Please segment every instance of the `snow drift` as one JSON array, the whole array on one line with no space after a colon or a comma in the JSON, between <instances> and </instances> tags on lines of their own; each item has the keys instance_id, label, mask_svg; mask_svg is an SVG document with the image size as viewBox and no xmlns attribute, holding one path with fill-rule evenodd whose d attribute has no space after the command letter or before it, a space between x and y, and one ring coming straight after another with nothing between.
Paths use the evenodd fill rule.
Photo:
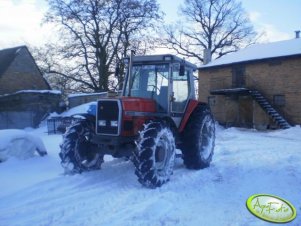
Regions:
<instances>
[{"instance_id":1,"label":"snow drift","mask_svg":"<svg viewBox=\"0 0 301 226\"><path fill-rule=\"evenodd\" d=\"M47 154L47 152L42 140L37 136L29 133L22 130L13 129L9 129L7 130L0 130L0 162L6 161L9 157L15 157L19 159L27 159L34 156L36 152L41 156L43 156Z\"/></svg>"}]
</instances>

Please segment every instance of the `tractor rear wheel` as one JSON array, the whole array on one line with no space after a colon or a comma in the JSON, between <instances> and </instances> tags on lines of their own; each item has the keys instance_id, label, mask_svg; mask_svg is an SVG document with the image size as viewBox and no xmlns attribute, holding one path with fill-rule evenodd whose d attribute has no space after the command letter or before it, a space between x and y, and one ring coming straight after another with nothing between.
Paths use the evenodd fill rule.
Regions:
<instances>
[{"instance_id":1,"label":"tractor rear wheel","mask_svg":"<svg viewBox=\"0 0 301 226\"><path fill-rule=\"evenodd\" d=\"M149 188L154 188L159 187L168 181L173 172L174 163L175 157L175 142L173 134L171 130L166 126L164 122L151 122L144 125L144 129L140 132L140 136L137 141L137 147L134 153L134 164L136 169L135 172L138 177L138 181L143 185Z\"/></svg>"},{"instance_id":2,"label":"tractor rear wheel","mask_svg":"<svg viewBox=\"0 0 301 226\"><path fill-rule=\"evenodd\" d=\"M87 120L83 120L76 122L68 128L66 132L63 137L63 141L61 145L61 150L59 154L61 160L61 164L65 170L65 173L69 174L78 173L85 171L100 169L103 161L103 156L96 152L95 151L95 145L89 141L94 132L92 123Z\"/></svg>"},{"instance_id":3,"label":"tractor rear wheel","mask_svg":"<svg viewBox=\"0 0 301 226\"><path fill-rule=\"evenodd\" d=\"M212 115L208 105L204 104L199 104L196 108L191 115L183 133L183 151L182 149L184 163L187 168L194 169L201 169L205 168L209 166L214 152L215 138L215 123Z\"/></svg>"}]
</instances>

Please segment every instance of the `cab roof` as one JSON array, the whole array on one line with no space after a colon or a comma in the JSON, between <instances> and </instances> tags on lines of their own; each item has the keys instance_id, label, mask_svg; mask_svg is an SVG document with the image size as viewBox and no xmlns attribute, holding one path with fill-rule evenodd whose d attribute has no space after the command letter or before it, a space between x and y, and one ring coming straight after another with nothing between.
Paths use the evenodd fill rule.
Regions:
<instances>
[{"instance_id":1,"label":"cab roof","mask_svg":"<svg viewBox=\"0 0 301 226\"><path fill-rule=\"evenodd\" d=\"M162 54L160 55L152 55L134 56L133 58L133 62L134 64L141 63L141 64L146 63L160 63L164 62L169 63L184 63L185 65L186 66L191 68L196 71L197 67L196 65L189 62L184 59L181 58L171 54Z\"/></svg>"}]
</instances>

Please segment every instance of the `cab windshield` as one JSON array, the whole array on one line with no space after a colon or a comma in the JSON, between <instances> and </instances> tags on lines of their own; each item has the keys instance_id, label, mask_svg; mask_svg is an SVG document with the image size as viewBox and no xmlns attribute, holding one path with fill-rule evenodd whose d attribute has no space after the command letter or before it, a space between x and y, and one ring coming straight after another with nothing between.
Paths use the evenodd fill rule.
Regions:
<instances>
[{"instance_id":1,"label":"cab windshield","mask_svg":"<svg viewBox=\"0 0 301 226\"><path fill-rule=\"evenodd\" d=\"M168 104L168 84L169 68L169 64L150 64L146 65L134 65L132 69L132 75L129 82L127 83L125 91L125 95L129 95L133 97L137 97L148 98L156 100L158 106L158 110L162 110L163 111L167 110Z\"/></svg>"}]
</instances>

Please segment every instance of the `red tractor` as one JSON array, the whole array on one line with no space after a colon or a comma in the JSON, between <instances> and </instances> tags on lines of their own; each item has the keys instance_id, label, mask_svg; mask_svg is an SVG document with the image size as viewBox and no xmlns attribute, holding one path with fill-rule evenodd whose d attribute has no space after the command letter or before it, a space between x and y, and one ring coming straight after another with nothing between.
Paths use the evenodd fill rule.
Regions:
<instances>
[{"instance_id":1,"label":"red tractor","mask_svg":"<svg viewBox=\"0 0 301 226\"><path fill-rule=\"evenodd\" d=\"M116 96L99 99L97 103L95 114L86 114L70 126L64 135L60 155L61 161L66 173L78 173L96 169L100 169L104 155L108 154L114 157L127 157L132 159L135 166L135 172L140 183L147 187L154 188L159 187L168 181L173 172L174 163L177 149L182 151L181 155L187 168L192 169L201 169L209 166L213 155L215 140L215 123L208 105L196 100L195 94L193 70L196 70L196 66L173 55L162 55L134 56L128 57L127 71L122 96Z\"/></svg>"}]
</instances>

